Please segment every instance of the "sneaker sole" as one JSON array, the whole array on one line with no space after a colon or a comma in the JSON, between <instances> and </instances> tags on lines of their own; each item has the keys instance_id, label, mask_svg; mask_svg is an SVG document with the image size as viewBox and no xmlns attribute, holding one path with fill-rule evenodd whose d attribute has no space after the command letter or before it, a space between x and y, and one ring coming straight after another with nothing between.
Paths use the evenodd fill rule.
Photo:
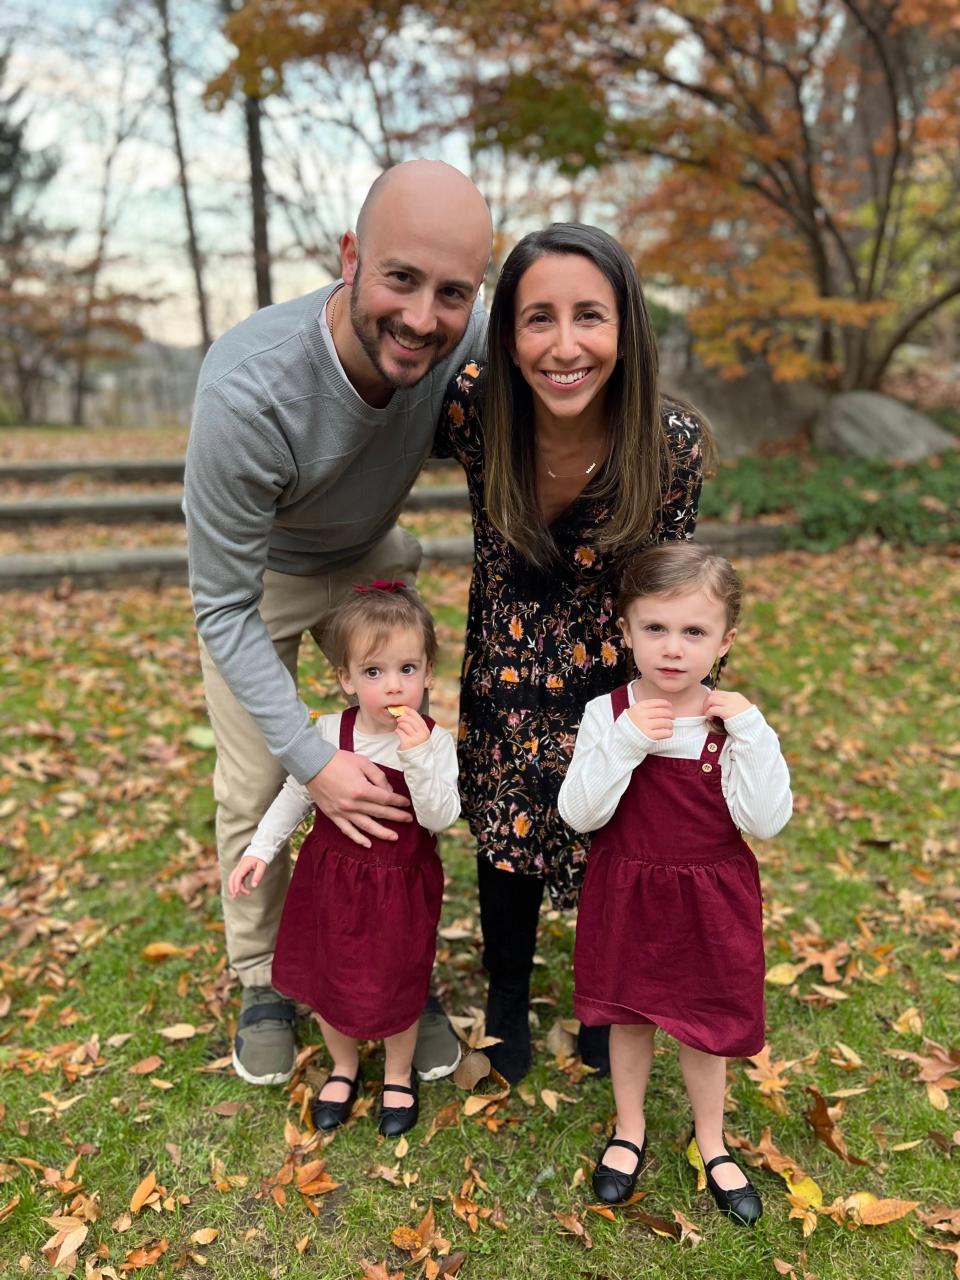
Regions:
<instances>
[{"instance_id":1,"label":"sneaker sole","mask_svg":"<svg viewBox=\"0 0 960 1280\"><path fill-rule=\"evenodd\" d=\"M247 1083L256 1086L266 1086L286 1083L293 1076L293 1066L286 1072L272 1073L261 1076L255 1076L243 1067L234 1049L232 1056L232 1064L237 1075Z\"/></svg>"},{"instance_id":2,"label":"sneaker sole","mask_svg":"<svg viewBox=\"0 0 960 1280\"><path fill-rule=\"evenodd\" d=\"M430 1069L426 1071L416 1071L420 1081L429 1082L444 1078L452 1074L458 1067L462 1059L462 1051L458 1045L458 1054L456 1059L449 1065L444 1064Z\"/></svg>"}]
</instances>

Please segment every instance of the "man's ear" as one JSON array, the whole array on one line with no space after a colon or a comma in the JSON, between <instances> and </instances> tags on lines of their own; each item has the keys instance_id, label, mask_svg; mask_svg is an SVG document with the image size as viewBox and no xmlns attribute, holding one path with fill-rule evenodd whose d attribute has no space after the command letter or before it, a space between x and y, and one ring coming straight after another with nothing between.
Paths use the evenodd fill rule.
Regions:
<instances>
[{"instance_id":1,"label":"man's ear","mask_svg":"<svg viewBox=\"0 0 960 1280\"><path fill-rule=\"evenodd\" d=\"M346 231L341 238L339 247L342 278L347 285L352 285L356 277L359 261L359 247L356 235L353 231Z\"/></svg>"}]
</instances>

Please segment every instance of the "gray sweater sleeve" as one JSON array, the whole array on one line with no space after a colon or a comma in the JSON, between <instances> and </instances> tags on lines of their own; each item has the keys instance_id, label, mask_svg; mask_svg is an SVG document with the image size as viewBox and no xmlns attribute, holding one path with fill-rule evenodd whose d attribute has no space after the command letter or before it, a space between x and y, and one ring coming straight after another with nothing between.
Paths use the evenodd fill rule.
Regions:
<instances>
[{"instance_id":1,"label":"gray sweater sleeve","mask_svg":"<svg viewBox=\"0 0 960 1280\"><path fill-rule=\"evenodd\" d=\"M271 751L297 780L305 783L327 764L336 751L312 729L306 706L300 701L293 680L278 657L258 610L269 541L277 503L292 470L292 460L224 400L218 385L207 385L199 390L187 451L184 492L190 567L190 583L199 634L226 683L257 722Z\"/></svg>"}]
</instances>

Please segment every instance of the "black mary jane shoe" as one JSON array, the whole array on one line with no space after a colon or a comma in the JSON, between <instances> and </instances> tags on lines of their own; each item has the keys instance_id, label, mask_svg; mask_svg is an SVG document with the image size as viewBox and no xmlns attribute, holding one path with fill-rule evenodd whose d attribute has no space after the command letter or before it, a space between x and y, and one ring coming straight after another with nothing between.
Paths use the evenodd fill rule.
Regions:
<instances>
[{"instance_id":1,"label":"black mary jane shoe","mask_svg":"<svg viewBox=\"0 0 960 1280\"><path fill-rule=\"evenodd\" d=\"M732 1163L743 1172L737 1161L731 1155L725 1154L714 1158L704 1165L707 1184L719 1211L738 1225L752 1227L763 1214L761 1195L749 1180L742 1186L731 1189L725 1189L719 1186L710 1171L722 1163Z\"/></svg>"},{"instance_id":2,"label":"black mary jane shoe","mask_svg":"<svg viewBox=\"0 0 960 1280\"><path fill-rule=\"evenodd\" d=\"M380 1114L378 1132L385 1137L398 1137L415 1126L419 1113L419 1101L416 1072L411 1072L411 1086L384 1082L384 1090L405 1093L411 1096L413 1100L409 1106L386 1106L383 1102L383 1092L380 1099Z\"/></svg>"},{"instance_id":3,"label":"black mary jane shoe","mask_svg":"<svg viewBox=\"0 0 960 1280\"><path fill-rule=\"evenodd\" d=\"M323 1100L319 1097L312 1102L311 1115L315 1129L328 1131L343 1125L349 1117L358 1094L362 1075L361 1067L358 1065L356 1076L352 1080L348 1077L338 1074L329 1076L325 1082L323 1087L330 1083L346 1083L351 1087L346 1099L342 1101Z\"/></svg>"},{"instance_id":4,"label":"black mary jane shoe","mask_svg":"<svg viewBox=\"0 0 960 1280\"><path fill-rule=\"evenodd\" d=\"M633 1195L637 1180L645 1160L647 1142L645 1137L642 1146L638 1148L635 1144L627 1140L614 1137L609 1140L592 1175L592 1186L598 1200L609 1205L624 1203ZM603 1163L603 1155L613 1146L626 1148L637 1156L637 1163L633 1173L626 1173Z\"/></svg>"}]
</instances>

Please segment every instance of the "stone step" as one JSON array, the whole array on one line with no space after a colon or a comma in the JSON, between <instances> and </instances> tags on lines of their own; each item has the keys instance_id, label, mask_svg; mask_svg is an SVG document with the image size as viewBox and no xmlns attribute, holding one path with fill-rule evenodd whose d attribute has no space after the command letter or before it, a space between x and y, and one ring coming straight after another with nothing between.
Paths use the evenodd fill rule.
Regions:
<instances>
[{"instance_id":1,"label":"stone step","mask_svg":"<svg viewBox=\"0 0 960 1280\"><path fill-rule=\"evenodd\" d=\"M152 496L148 493L35 498L10 502L0 501L0 527L8 528L40 523L47 524L86 522L105 524L128 524L138 522L182 522L181 495L176 494ZM468 492L465 485L423 485L413 489L404 503L404 511L441 510L468 510Z\"/></svg>"},{"instance_id":2,"label":"stone step","mask_svg":"<svg viewBox=\"0 0 960 1280\"><path fill-rule=\"evenodd\" d=\"M183 483L184 459L161 458L157 459L86 459L43 461L24 463L0 463L0 481L31 483L56 482L70 478L103 480L113 483ZM429 469L459 465L449 460L428 459L425 466Z\"/></svg>"},{"instance_id":3,"label":"stone step","mask_svg":"<svg viewBox=\"0 0 960 1280\"><path fill-rule=\"evenodd\" d=\"M121 551L88 551L13 555L0 558L0 590L43 590L68 582L74 588L101 588L111 586L136 585L187 584L186 549L181 547L156 547ZM782 549L785 526L754 524L725 525L715 522L703 522L698 529L698 542L707 543L722 553L734 557L765 554ZM442 538L423 538L422 542L425 562L468 566L473 558L472 538L466 536Z\"/></svg>"}]
</instances>

